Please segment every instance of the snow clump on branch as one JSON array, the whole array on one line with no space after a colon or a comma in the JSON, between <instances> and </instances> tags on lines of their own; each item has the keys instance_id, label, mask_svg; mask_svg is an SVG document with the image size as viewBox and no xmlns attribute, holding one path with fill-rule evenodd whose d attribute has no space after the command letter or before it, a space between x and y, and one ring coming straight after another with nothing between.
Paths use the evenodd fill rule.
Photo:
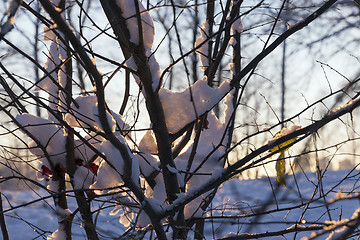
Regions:
<instances>
[{"instance_id":1,"label":"snow clump on branch","mask_svg":"<svg viewBox=\"0 0 360 240\"><path fill-rule=\"evenodd\" d=\"M230 81L224 81L219 88L213 88L208 85L206 76L197 81L192 85L181 92L174 92L170 90L162 88L159 92L159 96L164 110L166 123L169 133L176 133L188 124L196 120L200 116L208 111L221 100L226 93L230 91Z\"/></svg>"},{"instance_id":2,"label":"snow clump on branch","mask_svg":"<svg viewBox=\"0 0 360 240\"><path fill-rule=\"evenodd\" d=\"M268 145L271 145L272 144L277 140L298 130L302 127L296 124L295 124L293 125L288 128L284 128L278 133L280 134L276 134L273 138L268 141Z\"/></svg>"},{"instance_id":3,"label":"snow clump on branch","mask_svg":"<svg viewBox=\"0 0 360 240\"><path fill-rule=\"evenodd\" d=\"M136 8L136 4L134 0L117 0L116 3L120 8L122 12L121 15L126 20L126 24L130 34L130 41L138 46L139 42L139 33L137 13ZM153 21L148 11L144 7L140 1L137 1L139 8L141 19L142 34L143 34L142 38L144 45L145 49L148 50L152 48L155 33Z\"/></svg>"},{"instance_id":4,"label":"snow clump on branch","mask_svg":"<svg viewBox=\"0 0 360 240\"><path fill-rule=\"evenodd\" d=\"M184 187L184 180L188 180L186 185L187 191L194 190L201 185L207 182L211 177L220 177L223 172L217 169L223 169L224 160L224 156L228 142L228 138L223 134L226 134L227 130L226 128L230 120L233 111L233 107L232 103L234 91L231 91L226 97L224 102L225 108L225 114L224 121L220 121L212 111L207 115L208 127L202 130L193 161L189 170L187 169L189 160L192 152L194 142L191 142L189 147L175 159L175 162L180 176L178 178L183 180L180 181L181 187ZM200 206L202 202L206 199L210 192L208 192L203 194L186 205L184 210L185 218L188 219L192 217L201 217L203 210ZM191 176L186 176L190 179L185 179L185 172L196 173Z\"/></svg>"},{"instance_id":5,"label":"snow clump on branch","mask_svg":"<svg viewBox=\"0 0 360 240\"><path fill-rule=\"evenodd\" d=\"M148 11L144 7L140 1L117 0L116 3L120 8L122 17L125 19L127 28L129 32L130 36L130 42L136 45L140 45L140 40L142 40L146 56L148 60L148 64L151 72L152 82L152 86L154 91L157 89L159 84L161 73L159 65L154 55L151 50L153 45L155 34L155 29L154 25L153 20ZM133 56L129 57L124 65L136 72L138 68L134 60ZM141 21L141 27L142 35L140 39L139 35L139 30L138 17L136 9L136 4L138 4ZM134 76L135 80L140 87L141 85L141 80L135 73Z\"/></svg>"},{"instance_id":6,"label":"snow clump on branch","mask_svg":"<svg viewBox=\"0 0 360 240\"><path fill-rule=\"evenodd\" d=\"M196 40L195 45L196 48L199 47L197 51L195 52L199 54L199 58L201 63L201 68L204 72L209 65L209 46L207 41L209 37L209 25L207 21L205 20L203 23L203 24L200 31L200 35L198 39Z\"/></svg>"},{"instance_id":7,"label":"snow clump on branch","mask_svg":"<svg viewBox=\"0 0 360 240\"><path fill-rule=\"evenodd\" d=\"M30 114L17 115L16 119L23 128L27 131L45 148L51 159L53 166L55 166L58 164L64 167L65 165L65 155L66 151L65 146L66 139L65 134L62 128L50 120L41 118ZM35 141L31 141L29 144L29 148L32 153L39 158L43 158L44 154ZM46 162L43 162L49 169L50 165Z\"/></svg>"}]
</instances>

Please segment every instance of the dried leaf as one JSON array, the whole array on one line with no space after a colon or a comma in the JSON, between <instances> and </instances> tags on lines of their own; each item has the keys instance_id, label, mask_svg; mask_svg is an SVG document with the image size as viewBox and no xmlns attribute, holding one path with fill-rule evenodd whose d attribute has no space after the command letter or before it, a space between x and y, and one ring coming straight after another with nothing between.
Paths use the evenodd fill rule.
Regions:
<instances>
[{"instance_id":1,"label":"dried leaf","mask_svg":"<svg viewBox=\"0 0 360 240\"><path fill-rule=\"evenodd\" d=\"M275 152L279 150L283 151L284 152L290 148L292 146L288 146L291 144L296 141L297 137L295 137L287 141L276 146L269 150L269 152ZM279 134L279 131L276 135L275 136Z\"/></svg>"},{"instance_id":2,"label":"dried leaf","mask_svg":"<svg viewBox=\"0 0 360 240\"><path fill-rule=\"evenodd\" d=\"M284 160L285 154L282 150L278 158L277 159L275 169L276 167L276 173L278 178L275 180L284 186L286 187L285 176L284 178L285 170L285 158Z\"/></svg>"}]
</instances>

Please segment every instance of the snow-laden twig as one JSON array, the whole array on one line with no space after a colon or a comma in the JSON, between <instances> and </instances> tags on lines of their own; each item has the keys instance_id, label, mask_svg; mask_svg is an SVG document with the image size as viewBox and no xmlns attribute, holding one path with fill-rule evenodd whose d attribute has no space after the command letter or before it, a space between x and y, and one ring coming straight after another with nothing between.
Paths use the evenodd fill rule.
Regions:
<instances>
[{"instance_id":1,"label":"snow-laden twig","mask_svg":"<svg viewBox=\"0 0 360 240\"><path fill-rule=\"evenodd\" d=\"M344 115L351 112L360 106L360 98L356 99L352 100L350 105L348 104L344 105L347 107L342 108L334 113L325 115L321 120L316 121L312 124L297 130L280 138L269 144L264 145L233 164L224 169L222 173L212 177L205 183L197 187L192 189L186 193L183 197L179 198L171 205L166 207L163 212L161 216L166 216L176 211L180 208L186 204L190 202L202 194L218 186L229 179L233 176L239 173L239 169L244 166L251 161L260 155L281 144L286 142L291 139L298 137L298 139L292 143L286 146L289 147L314 133L319 129L324 126L330 122L335 120ZM254 163L261 161L273 155L281 150L280 148L278 151L270 153L256 161Z\"/></svg>"},{"instance_id":2,"label":"snow-laden twig","mask_svg":"<svg viewBox=\"0 0 360 240\"><path fill-rule=\"evenodd\" d=\"M60 15L47 0L40 0L43 6L52 18L58 25L60 30L69 38L69 40L83 62L87 71L92 75L95 81L96 89L98 112L99 110L99 119L102 127L107 137L111 143L120 153L125 163L124 170L124 174L122 177L126 185L134 194L140 202L144 202L145 197L137 182L134 182L132 174L132 158L129 154L127 147L122 143L119 140L112 131L107 119L106 108L103 84L102 83L102 76L99 72L96 67L90 59L83 47ZM163 228L159 221L158 215L151 204L147 204L144 209L151 218L152 223L159 237L166 238Z\"/></svg>"},{"instance_id":3,"label":"snow-laden twig","mask_svg":"<svg viewBox=\"0 0 360 240\"><path fill-rule=\"evenodd\" d=\"M225 237L216 239L217 240L237 240L256 239L265 238L279 236L290 233L297 232L304 232L318 230L323 229L323 226L319 225L315 225L305 226L297 224L295 224L290 227L283 230L275 231L267 231L267 232L251 234L247 233L243 233L239 234L231 233L226 236Z\"/></svg>"}]
</instances>

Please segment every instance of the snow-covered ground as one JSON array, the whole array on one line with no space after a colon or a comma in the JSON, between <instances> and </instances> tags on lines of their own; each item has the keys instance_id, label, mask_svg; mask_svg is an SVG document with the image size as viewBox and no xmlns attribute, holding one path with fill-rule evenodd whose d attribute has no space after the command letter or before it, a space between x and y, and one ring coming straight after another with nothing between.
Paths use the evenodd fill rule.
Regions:
<instances>
[{"instance_id":1,"label":"snow-covered ground","mask_svg":"<svg viewBox=\"0 0 360 240\"><path fill-rule=\"evenodd\" d=\"M327 171L322 178L323 190L315 191L317 183L316 173L299 173L294 176L287 176L287 188L283 187L277 190L275 178L265 178L253 180L241 180L235 179L223 185L215 199L212 207L217 209L213 214L213 223L207 222L205 232L206 239L218 238L234 233L257 233L274 232L289 228L300 221L302 226L308 226L312 224L320 224L330 220L336 221L350 218L360 203L358 198L341 200L330 204L324 204L324 198L319 197L319 192L326 195L327 202L340 197L345 197L349 192L353 195L359 191L359 171L342 170L344 171ZM5 213L10 239L43 239L57 229L57 220L50 198L17 208L15 207L38 199L42 197L49 197L42 191L35 192L25 191L19 192L3 191L3 200L4 210L9 209L9 201L14 210ZM96 218L100 239L113 239L120 236L126 228L119 223L119 216L110 214L113 208L109 207L99 212ZM86 239L79 219L76 217L73 225L74 239ZM279 237L271 237L267 239L300 239L304 236L310 236L312 231L297 234L294 238L294 233L289 233ZM93 202L93 210L103 207L101 202ZM74 211L75 204L73 199L69 198L70 210ZM268 211L269 213L258 217L254 216L259 211ZM228 218L232 215L249 216L238 218ZM325 234L316 239L326 239L329 234ZM221 215L228 216L227 220L216 217ZM277 192L275 201L273 191ZM277 209L282 209L282 211L272 212ZM299 205L303 206L296 208L291 208ZM314 200L307 205L310 199Z\"/></svg>"}]
</instances>

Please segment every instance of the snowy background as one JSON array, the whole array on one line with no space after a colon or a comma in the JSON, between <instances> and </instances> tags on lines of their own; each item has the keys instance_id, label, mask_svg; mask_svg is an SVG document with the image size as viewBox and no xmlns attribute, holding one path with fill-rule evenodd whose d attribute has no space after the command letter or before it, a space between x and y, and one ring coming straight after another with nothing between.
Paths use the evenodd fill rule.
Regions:
<instances>
[{"instance_id":1,"label":"snowy background","mask_svg":"<svg viewBox=\"0 0 360 240\"><path fill-rule=\"evenodd\" d=\"M206 224L205 239L221 238L228 235L246 232L253 233L275 232L285 229L290 229L296 223L305 226L327 223L331 225L330 218L334 221L349 219L360 204L358 197L360 176L357 170L345 170L341 171L326 171L322 177L323 189L315 191L318 181L315 173L299 173L293 176L287 176L287 187L281 187L277 190L275 178L264 178L253 180L246 180L234 179L224 184L218 193L212 205L212 217L207 221L212 221L212 224ZM43 191L6 191L2 193L6 219L9 232L10 239L44 239L57 229L57 220L50 197ZM110 204L105 204L98 200L94 200L91 205L94 211L100 209L95 216L100 239L117 239L126 228L119 223L119 214L110 215L113 208L107 208ZM73 227L74 239L86 239L79 217L75 217ZM300 239L305 236L310 236L312 232L307 231L296 235L289 233L283 236L271 237L267 239ZM73 211L75 206L74 198L69 197L69 208ZM257 218L256 216L257 211L267 211L268 213ZM325 239L330 235L327 233L315 239ZM144 239L151 238L148 233ZM276 191L275 198L273 193L272 188ZM346 199L350 196L356 196L352 199ZM225 215L227 219L218 218ZM287 208L302 205L297 208ZM11 206L7 203L9 199Z\"/></svg>"}]
</instances>

